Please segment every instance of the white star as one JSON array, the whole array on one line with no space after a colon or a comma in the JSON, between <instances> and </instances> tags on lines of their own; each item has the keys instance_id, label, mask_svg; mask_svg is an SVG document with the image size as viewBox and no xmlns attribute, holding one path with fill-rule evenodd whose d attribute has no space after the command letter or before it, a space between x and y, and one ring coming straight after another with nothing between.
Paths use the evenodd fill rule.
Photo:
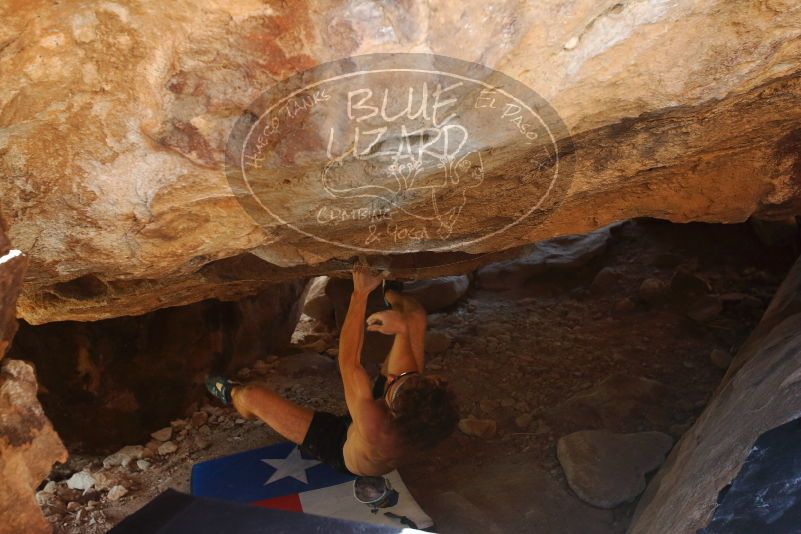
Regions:
<instances>
[{"instance_id":1,"label":"white star","mask_svg":"<svg viewBox=\"0 0 801 534\"><path fill-rule=\"evenodd\" d=\"M321 463L320 461L314 460L309 460L302 458L300 451L296 446L290 452L288 456L284 459L262 459L261 461L268 465L276 470L264 484L267 485L271 483L287 477L291 477L305 484L308 484L308 479L305 471Z\"/></svg>"}]
</instances>

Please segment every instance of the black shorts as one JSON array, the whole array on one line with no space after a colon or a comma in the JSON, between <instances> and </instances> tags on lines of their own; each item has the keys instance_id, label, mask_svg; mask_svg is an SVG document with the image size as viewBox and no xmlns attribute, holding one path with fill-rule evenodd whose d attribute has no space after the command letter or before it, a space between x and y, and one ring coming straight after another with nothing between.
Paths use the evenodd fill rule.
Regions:
<instances>
[{"instance_id":1,"label":"black shorts","mask_svg":"<svg viewBox=\"0 0 801 534\"><path fill-rule=\"evenodd\" d=\"M349 415L339 416L326 412L316 411L302 444L302 448L317 459L346 474L352 474L346 467L344 458L343 449L352 420Z\"/></svg>"},{"instance_id":2,"label":"black shorts","mask_svg":"<svg viewBox=\"0 0 801 534\"><path fill-rule=\"evenodd\" d=\"M306 435L301 446L308 453L323 462L346 474L352 474L345 465L343 448L347 438L347 433L353 419L348 415L337 416L328 412L316 411ZM387 380L386 376L379 374L375 381L373 388L373 398L380 399L384 394L384 390Z\"/></svg>"}]
</instances>

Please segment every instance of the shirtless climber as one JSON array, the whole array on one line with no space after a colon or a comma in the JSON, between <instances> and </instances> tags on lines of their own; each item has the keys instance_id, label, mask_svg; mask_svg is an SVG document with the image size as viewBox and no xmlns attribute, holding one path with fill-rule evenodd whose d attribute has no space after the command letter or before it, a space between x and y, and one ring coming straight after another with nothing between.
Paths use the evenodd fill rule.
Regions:
<instances>
[{"instance_id":1,"label":"shirtless climber","mask_svg":"<svg viewBox=\"0 0 801 534\"><path fill-rule=\"evenodd\" d=\"M368 330L395 336L391 350L373 387L360 361L364 337L364 327L368 295L382 283L382 278L370 273L366 267L356 267L353 273L354 290L340 336L339 364L349 415L339 416L298 406L259 384L238 385L220 376L208 377L207 387L213 395L227 404L231 403L243 418L259 418L277 432L303 448L318 459L343 472L364 476L379 476L390 472L403 463L411 450L430 448L446 438L454 429L459 418L454 396L443 379L423 374L426 315L421 305L412 298L391 290L385 291L385 298L392 309L372 314L366 321Z\"/></svg>"}]
</instances>

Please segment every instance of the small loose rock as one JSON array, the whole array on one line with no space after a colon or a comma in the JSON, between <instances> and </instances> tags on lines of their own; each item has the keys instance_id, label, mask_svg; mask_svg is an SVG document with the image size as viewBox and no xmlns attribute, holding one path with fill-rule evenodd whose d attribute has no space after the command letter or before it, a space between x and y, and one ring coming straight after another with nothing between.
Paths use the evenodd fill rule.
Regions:
<instances>
[{"instance_id":1,"label":"small loose rock","mask_svg":"<svg viewBox=\"0 0 801 534\"><path fill-rule=\"evenodd\" d=\"M530 414L521 414L515 418L515 424L519 429L524 430L528 428L533 420L533 416Z\"/></svg>"},{"instance_id":2,"label":"small loose rock","mask_svg":"<svg viewBox=\"0 0 801 534\"><path fill-rule=\"evenodd\" d=\"M661 280L654 278L646 278L641 284L638 291L638 294L641 300L652 305L661 303L664 299L666 295L667 284Z\"/></svg>"},{"instance_id":3,"label":"small loose rock","mask_svg":"<svg viewBox=\"0 0 801 534\"><path fill-rule=\"evenodd\" d=\"M179 447L172 441L167 441L158 447L158 454L162 455L162 456L174 453Z\"/></svg>"},{"instance_id":4,"label":"small loose rock","mask_svg":"<svg viewBox=\"0 0 801 534\"><path fill-rule=\"evenodd\" d=\"M81 471L72 475L67 481L67 487L71 489L85 491L90 489L94 486L96 482L93 476L87 471Z\"/></svg>"},{"instance_id":5,"label":"small loose rock","mask_svg":"<svg viewBox=\"0 0 801 534\"><path fill-rule=\"evenodd\" d=\"M138 469L142 471L146 471L151 467L151 463L147 460L141 459L136 461L136 465Z\"/></svg>"},{"instance_id":6,"label":"small loose rock","mask_svg":"<svg viewBox=\"0 0 801 534\"><path fill-rule=\"evenodd\" d=\"M265 361L261 360L256 360L253 365L253 369L257 372L262 374L266 373L269 369L270 367Z\"/></svg>"},{"instance_id":7,"label":"small loose rock","mask_svg":"<svg viewBox=\"0 0 801 534\"><path fill-rule=\"evenodd\" d=\"M151 437L155 440L163 442L167 442L171 439L173 432L172 427L166 427L162 429L155 432L151 433Z\"/></svg>"},{"instance_id":8,"label":"small loose rock","mask_svg":"<svg viewBox=\"0 0 801 534\"><path fill-rule=\"evenodd\" d=\"M706 295L693 302L687 310L687 316L698 322L708 322L716 318L722 312L722 304L719 298L711 295Z\"/></svg>"},{"instance_id":9,"label":"small loose rock","mask_svg":"<svg viewBox=\"0 0 801 534\"><path fill-rule=\"evenodd\" d=\"M615 304L614 308L616 312L624 313L632 311L636 308L636 303L630 298L627 297L622 299Z\"/></svg>"},{"instance_id":10,"label":"small loose rock","mask_svg":"<svg viewBox=\"0 0 801 534\"><path fill-rule=\"evenodd\" d=\"M191 418L191 423L194 428L198 428L204 426L208 421L209 416L207 412L203 411L196 411Z\"/></svg>"},{"instance_id":11,"label":"small loose rock","mask_svg":"<svg viewBox=\"0 0 801 534\"><path fill-rule=\"evenodd\" d=\"M111 488L106 496L107 500L113 502L118 500L124 496L128 493L128 489L121 485L116 485Z\"/></svg>"},{"instance_id":12,"label":"small loose rock","mask_svg":"<svg viewBox=\"0 0 801 534\"><path fill-rule=\"evenodd\" d=\"M128 446L124 447L115 453L104 458L102 467L107 468L120 465L127 468L131 461L141 458L144 451L144 447L140 445L136 445L132 446Z\"/></svg>"},{"instance_id":13,"label":"small loose rock","mask_svg":"<svg viewBox=\"0 0 801 534\"><path fill-rule=\"evenodd\" d=\"M478 419L471 417L459 420L458 427L466 435L484 438L490 438L496 434L497 428L497 423L491 419Z\"/></svg>"},{"instance_id":14,"label":"small loose rock","mask_svg":"<svg viewBox=\"0 0 801 534\"><path fill-rule=\"evenodd\" d=\"M482 399L479 401L479 405L483 413L489 413L493 411L498 407L498 403L496 400L488 399Z\"/></svg>"},{"instance_id":15,"label":"small loose rock","mask_svg":"<svg viewBox=\"0 0 801 534\"><path fill-rule=\"evenodd\" d=\"M591 284L591 290L598 292L607 292L614 288L620 278L620 272L616 269L612 267L604 267L595 276Z\"/></svg>"}]
</instances>

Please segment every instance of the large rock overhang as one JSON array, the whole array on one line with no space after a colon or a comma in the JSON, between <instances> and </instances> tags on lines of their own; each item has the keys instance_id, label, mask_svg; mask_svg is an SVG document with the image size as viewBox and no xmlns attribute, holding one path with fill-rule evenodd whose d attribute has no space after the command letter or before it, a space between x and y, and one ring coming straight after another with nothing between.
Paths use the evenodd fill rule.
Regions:
<instances>
[{"instance_id":1,"label":"large rock overhang","mask_svg":"<svg viewBox=\"0 0 801 534\"><path fill-rule=\"evenodd\" d=\"M688 0L665 5L572 6L556 0L521 9L514 3L498 2L490 19L469 2L390 7L377 3L360 9L348 2L221 7L202 1L166 18L163 5L98 3L53 7L41 1L5 9L0 18L0 163L0 205L10 221L10 237L31 259L18 313L29 323L112 318L213 298L237 299L279 280L340 271L354 251L326 245L284 226L261 227L236 201L222 171L225 138L242 110L264 90L280 80L333 59L375 52L433 53L485 64L533 89L552 105L572 135L576 171L558 206L487 240L462 246L440 258L400 260L424 265L413 272L418 277L465 272L507 250L553 236L583 232L629 217L648 216L677 221L737 222L751 217L781 218L798 213L799 149L801 145L801 56L796 43L801 12L794 2L776 0L746 9L721 0L702 6ZM529 163L523 156L509 164L525 172ZM497 210L487 198L487 224Z\"/></svg>"}]
</instances>

